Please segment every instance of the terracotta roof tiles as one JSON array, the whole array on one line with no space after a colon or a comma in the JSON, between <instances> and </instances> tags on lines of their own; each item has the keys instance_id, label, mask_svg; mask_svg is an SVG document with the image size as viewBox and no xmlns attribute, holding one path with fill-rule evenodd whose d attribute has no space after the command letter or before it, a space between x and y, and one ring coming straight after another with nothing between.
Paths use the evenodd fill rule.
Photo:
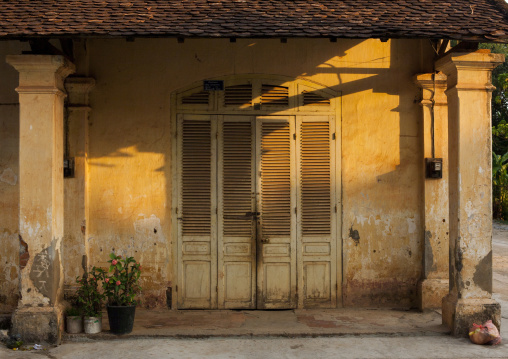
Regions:
<instances>
[{"instance_id":1,"label":"terracotta roof tiles","mask_svg":"<svg viewBox=\"0 0 508 359\"><path fill-rule=\"evenodd\" d=\"M505 41L508 37L508 7L503 0L478 0L474 2L462 0L447 1L433 0L397 0L383 1L361 0L150 0L143 1L136 0L0 0L0 38L21 38L43 36L96 36L101 37L144 36L197 37L325 37L372 38L443 38L478 41Z\"/></svg>"}]
</instances>

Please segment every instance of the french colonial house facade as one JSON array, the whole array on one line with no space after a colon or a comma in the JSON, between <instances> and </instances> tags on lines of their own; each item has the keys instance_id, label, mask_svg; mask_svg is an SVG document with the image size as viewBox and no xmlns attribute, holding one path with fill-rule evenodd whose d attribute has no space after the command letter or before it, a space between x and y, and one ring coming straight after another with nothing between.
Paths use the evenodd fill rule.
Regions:
<instances>
[{"instance_id":1,"label":"french colonial house facade","mask_svg":"<svg viewBox=\"0 0 508 359\"><path fill-rule=\"evenodd\" d=\"M366 307L443 308L443 320L455 334L463 334L470 320L490 318L500 324L500 306L492 298L491 189L491 71L505 60L502 56L478 49L478 42L504 41L508 35L508 12L504 2L495 0L439 2L435 1L267 1L198 0L178 1L26 1L0 1L0 310L13 311L13 330L26 337L58 341L61 334L64 296L87 267L105 266L110 252L133 256L143 264L141 305L148 308L197 309L276 309Z\"/></svg>"}]
</instances>

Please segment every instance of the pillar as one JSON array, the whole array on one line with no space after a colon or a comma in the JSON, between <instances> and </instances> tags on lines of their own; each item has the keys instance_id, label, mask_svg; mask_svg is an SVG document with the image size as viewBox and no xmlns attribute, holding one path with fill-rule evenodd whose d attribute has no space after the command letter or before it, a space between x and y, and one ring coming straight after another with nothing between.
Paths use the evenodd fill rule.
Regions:
<instances>
[{"instance_id":1,"label":"pillar","mask_svg":"<svg viewBox=\"0 0 508 359\"><path fill-rule=\"evenodd\" d=\"M443 175L441 179L424 178L424 238L422 272L422 278L418 285L418 305L421 310L437 308L441 307L443 297L447 294L449 285L448 276L449 217L448 180L448 112L445 92L446 86L446 76L441 73L418 74L415 78L415 82L422 90L422 99L421 104L423 111L423 156L421 163L425 174L425 158L443 158Z\"/></svg>"},{"instance_id":2,"label":"pillar","mask_svg":"<svg viewBox=\"0 0 508 359\"><path fill-rule=\"evenodd\" d=\"M20 290L21 298L13 315L13 333L22 335L23 341L59 343L63 327L63 313L61 303L63 280L61 258L64 210L63 199L63 108L64 98L63 79L74 71L74 66L61 56L43 55L7 55L7 62L19 72L19 87L15 90L19 93L20 113L20 136L19 175L20 193L19 206L20 220L19 227L20 239L26 254L26 265L20 272Z\"/></svg>"},{"instance_id":3,"label":"pillar","mask_svg":"<svg viewBox=\"0 0 508 359\"><path fill-rule=\"evenodd\" d=\"M87 162L88 146L89 114L90 110L88 96L95 83L94 78L80 77L68 77L65 82L65 86L68 96L67 102L66 131L65 138L66 156L74 159L74 176L64 180L64 206L65 210L63 251L63 263L65 288L69 288L71 293L75 293L76 277L81 276L88 263L88 243L87 239L88 209L88 169Z\"/></svg>"},{"instance_id":4,"label":"pillar","mask_svg":"<svg viewBox=\"0 0 508 359\"><path fill-rule=\"evenodd\" d=\"M449 188L450 233L449 251L450 255L449 274L449 293L443 300L442 315L443 321L451 330L453 335L460 336L465 335L473 322L479 323L491 319L499 328L501 323L501 312L500 305L492 299L492 214L491 171L491 93L494 88L491 82L491 71L504 61L504 56L479 50L473 53L451 53L436 62L436 69L447 74L447 86L449 133Z\"/></svg>"}]
</instances>

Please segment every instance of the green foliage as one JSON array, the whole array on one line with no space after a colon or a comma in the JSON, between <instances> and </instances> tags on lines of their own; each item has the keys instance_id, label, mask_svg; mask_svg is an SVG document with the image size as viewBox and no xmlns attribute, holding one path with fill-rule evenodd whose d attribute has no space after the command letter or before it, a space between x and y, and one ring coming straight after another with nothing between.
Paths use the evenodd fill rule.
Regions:
<instances>
[{"instance_id":1,"label":"green foliage","mask_svg":"<svg viewBox=\"0 0 508 359\"><path fill-rule=\"evenodd\" d=\"M6 345L8 349L13 349L17 350L19 348L23 345L23 341L21 340L14 340L10 339L12 340L7 341Z\"/></svg>"},{"instance_id":2,"label":"green foliage","mask_svg":"<svg viewBox=\"0 0 508 359\"><path fill-rule=\"evenodd\" d=\"M492 120L493 126L496 126L503 121L508 124L508 63L505 62L493 70L492 77L492 83L496 88L492 95ZM487 44L480 44L480 48L489 49L494 53L499 53L504 54L508 59L508 44L489 43ZM499 151L496 153L506 153Z\"/></svg>"},{"instance_id":3,"label":"green foliage","mask_svg":"<svg viewBox=\"0 0 508 359\"><path fill-rule=\"evenodd\" d=\"M77 282L80 286L77 292L77 302L81 309L84 316L89 317L96 317L101 316L102 302L103 304L104 296L100 290L99 282L103 277L103 270L94 266L90 272L85 272L81 278L77 277Z\"/></svg>"},{"instance_id":4,"label":"green foliage","mask_svg":"<svg viewBox=\"0 0 508 359\"><path fill-rule=\"evenodd\" d=\"M505 62L492 71L492 83L496 88L492 94L492 182L493 204L493 217L499 219L508 219L508 175L507 171L508 153L508 63ZM504 54L508 59L508 44L488 43L490 44L480 44L480 48L489 49L494 53L499 53Z\"/></svg>"},{"instance_id":5,"label":"green foliage","mask_svg":"<svg viewBox=\"0 0 508 359\"><path fill-rule=\"evenodd\" d=\"M123 306L136 305L135 296L140 290L138 282L141 272L141 265L135 261L133 257L126 257L125 260L111 252L109 261L110 265L108 273L102 270L104 294L110 305Z\"/></svg>"},{"instance_id":6,"label":"green foliage","mask_svg":"<svg viewBox=\"0 0 508 359\"><path fill-rule=\"evenodd\" d=\"M504 219L508 219L508 151L503 155L497 155L494 151L492 154L492 177L493 199L493 212L494 218Z\"/></svg>"},{"instance_id":7,"label":"green foliage","mask_svg":"<svg viewBox=\"0 0 508 359\"><path fill-rule=\"evenodd\" d=\"M82 311L81 308L74 306L72 306L66 310L66 315L69 316L80 316L82 315Z\"/></svg>"},{"instance_id":8,"label":"green foliage","mask_svg":"<svg viewBox=\"0 0 508 359\"><path fill-rule=\"evenodd\" d=\"M498 124L492 127L492 146L493 152L498 153L504 153L508 152L508 125L505 120L501 120Z\"/></svg>"}]
</instances>

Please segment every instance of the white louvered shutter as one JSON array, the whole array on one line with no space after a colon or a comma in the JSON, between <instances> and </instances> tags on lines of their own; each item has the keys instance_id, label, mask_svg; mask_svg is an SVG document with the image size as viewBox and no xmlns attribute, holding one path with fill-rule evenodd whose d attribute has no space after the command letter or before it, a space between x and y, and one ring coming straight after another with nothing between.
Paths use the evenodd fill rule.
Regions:
<instances>
[{"instance_id":1,"label":"white louvered shutter","mask_svg":"<svg viewBox=\"0 0 508 359\"><path fill-rule=\"evenodd\" d=\"M220 308L237 309L255 309L255 268L256 264L255 221L253 215L255 202L253 197L254 187L254 126L251 116L224 116L224 120L220 122L219 141L218 191L219 201L219 275L218 298Z\"/></svg>"},{"instance_id":2,"label":"white louvered shutter","mask_svg":"<svg viewBox=\"0 0 508 359\"><path fill-rule=\"evenodd\" d=\"M295 219L294 210L295 205L294 160L294 122L291 117L264 118L257 118L257 154L259 166L258 185L258 207L261 213L261 218L258 228L258 285L258 308L292 308L296 306L296 261L295 238Z\"/></svg>"},{"instance_id":3,"label":"white louvered shutter","mask_svg":"<svg viewBox=\"0 0 508 359\"><path fill-rule=\"evenodd\" d=\"M180 135L179 140L180 159L179 170L179 207L180 213L179 222L179 246L180 286L178 295L180 308L192 308L201 309L212 308L216 306L216 238L216 197L215 193L216 179L216 148L215 139L216 125L211 116L186 115L180 116L178 131Z\"/></svg>"},{"instance_id":4,"label":"white louvered shutter","mask_svg":"<svg viewBox=\"0 0 508 359\"><path fill-rule=\"evenodd\" d=\"M298 214L298 238L299 248L298 252L299 284L302 294L300 298L300 304L307 308L326 307L335 307L335 243L333 239L335 234L334 218L335 218L333 181L334 159L331 128L332 124L327 116L300 117L297 123L298 131L298 205L299 209Z\"/></svg>"}]
</instances>

